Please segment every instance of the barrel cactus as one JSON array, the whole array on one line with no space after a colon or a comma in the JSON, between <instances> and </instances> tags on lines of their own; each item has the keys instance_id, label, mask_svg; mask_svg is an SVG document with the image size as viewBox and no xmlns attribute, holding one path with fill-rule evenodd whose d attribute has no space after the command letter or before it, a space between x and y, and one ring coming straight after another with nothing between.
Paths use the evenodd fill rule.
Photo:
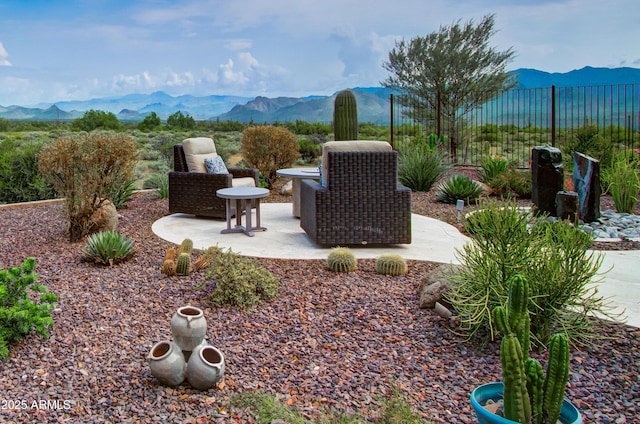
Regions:
<instances>
[{"instance_id":1,"label":"barrel cactus","mask_svg":"<svg viewBox=\"0 0 640 424\"><path fill-rule=\"evenodd\" d=\"M329 269L335 272L354 272L357 268L357 262L355 257L353 253L350 249L343 247L339 247L332 249L328 257L327 262Z\"/></svg>"},{"instance_id":2,"label":"barrel cactus","mask_svg":"<svg viewBox=\"0 0 640 424\"><path fill-rule=\"evenodd\" d=\"M376 259L375 264L375 269L378 274L381 274L395 276L405 275L408 271L408 267L406 261L400 256L396 254L383 254Z\"/></svg>"},{"instance_id":3,"label":"barrel cactus","mask_svg":"<svg viewBox=\"0 0 640 424\"><path fill-rule=\"evenodd\" d=\"M193 242L190 238L185 238L182 242L178 249L177 255L179 255L182 253L187 253L191 255L193 248Z\"/></svg>"},{"instance_id":4,"label":"barrel cactus","mask_svg":"<svg viewBox=\"0 0 640 424\"><path fill-rule=\"evenodd\" d=\"M570 359L568 341L564 334L555 334L551 340L546 374L543 372L541 364L536 360L528 357L529 345L529 333L525 327L529 325L528 298L528 283L523 277L516 275L509 282L509 297L507 307L499 306L493 310L494 323L503 335L500 350L504 391L504 415L507 419L521 423L529 423L532 416L534 424L542 424L543 422L556 423L559 418L565 390L569 376L569 363Z\"/></svg>"},{"instance_id":5,"label":"barrel cactus","mask_svg":"<svg viewBox=\"0 0 640 424\"><path fill-rule=\"evenodd\" d=\"M176 261L176 274L179 276L186 276L190 274L191 268L191 258L189 253L184 252L179 254Z\"/></svg>"},{"instance_id":6,"label":"barrel cactus","mask_svg":"<svg viewBox=\"0 0 640 424\"><path fill-rule=\"evenodd\" d=\"M357 140L358 136L358 129L357 106L355 95L352 90L344 90L337 93L334 103L333 123L334 129L334 137L336 141L353 140Z\"/></svg>"}]
</instances>

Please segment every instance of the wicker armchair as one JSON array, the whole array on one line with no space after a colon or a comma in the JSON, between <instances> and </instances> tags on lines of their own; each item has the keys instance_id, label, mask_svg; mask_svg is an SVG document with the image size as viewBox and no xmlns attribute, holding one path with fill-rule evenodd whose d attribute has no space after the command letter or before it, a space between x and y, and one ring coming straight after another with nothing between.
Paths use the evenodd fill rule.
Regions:
<instances>
[{"instance_id":1,"label":"wicker armchair","mask_svg":"<svg viewBox=\"0 0 640 424\"><path fill-rule=\"evenodd\" d=\"M333 151L324 155L323 167L328 160L327 166L323 170L323 176L330 177L325 187L312 180L301 180L301 208L300 225L309 236L319 245L332 246L341 246L371 244L411 244L411 190L397 183L397 151Z\"/></svg>"},{"instance_id":2,"label":"wicker armchair","mask_svg":"<svg viewBox=\"0 0 640 424\"><path fill-rule=\"evenodd\" d=\"M226 207L225 200L216 196L217 189L233 187L233 179L252 178L254 187L258 185L258 170L253 168L228 168L229 174L212 174L201 172L189 172L183 145L178 143L174 148L174 171L169 173L169 213L183 213L192 214L197 216L226 219Z\"/></svg>"}]
</instances>

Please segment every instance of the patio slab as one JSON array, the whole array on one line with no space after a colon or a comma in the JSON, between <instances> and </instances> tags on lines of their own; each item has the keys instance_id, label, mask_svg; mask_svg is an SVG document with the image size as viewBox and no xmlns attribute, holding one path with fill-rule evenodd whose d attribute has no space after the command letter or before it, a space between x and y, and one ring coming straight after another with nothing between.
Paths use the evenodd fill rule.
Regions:
<instances>
[{"instance_id":1,"label":"patio slab","mask_svg":"<svg viewBox=\"0 0 640 424\"><path fill-rule=\"evenodd\" d=\"M299 226L299 219L293 217L291 203L263 203L261 207L261 224L269 229L249 237L241 233L221 234L220 231L226 228L226 221L201 218L186 214L175 214L163 217L153 224L152 229L155 234L163 239L178 245L186 238L193 239L195 248L204 249L216 245L246 256L266 258L301 259L326 259L331 249L317 246ZM403 258L444 263L459 263L455 251L471 240L454 227L442 221L420 215L412 214L412 243L408 245L393 245L381 247L361 246L351 247L357 258L375 258L384 253L400 254ZM600 295L610 298L619 311L626 310L624 315L629 325L640 327L640 250L628 251L602 251L603 257L602 272L609 271L597 277L597 286Z\"/></svg>"}]
</instances>

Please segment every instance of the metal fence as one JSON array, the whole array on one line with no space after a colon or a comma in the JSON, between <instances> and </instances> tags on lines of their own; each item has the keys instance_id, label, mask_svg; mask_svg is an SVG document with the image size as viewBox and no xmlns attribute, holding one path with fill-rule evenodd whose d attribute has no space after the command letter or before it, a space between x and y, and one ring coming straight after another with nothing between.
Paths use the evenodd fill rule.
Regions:
<instances>
[{"instance_id":1,"label":"metal fence","mask_svg":"<svg viewBox=\"0 0 640 424\"><path fill-rule=\"evenodd\" d=\"M532 147L545 144L562 148L573 141L588 129L606 143L611 143L615 149L637 149L640 144L640 84L615 85L516 89L492 93L483 93L471 108L463 108L469 99L447 99L435 92L429 102L412 96L392 95L390 101L391 142L425 140L435 142L448 156L451 162L456 164L478 166L484 154L501 155L523 167L528 167Z\"/></svg>"}]
</instances>

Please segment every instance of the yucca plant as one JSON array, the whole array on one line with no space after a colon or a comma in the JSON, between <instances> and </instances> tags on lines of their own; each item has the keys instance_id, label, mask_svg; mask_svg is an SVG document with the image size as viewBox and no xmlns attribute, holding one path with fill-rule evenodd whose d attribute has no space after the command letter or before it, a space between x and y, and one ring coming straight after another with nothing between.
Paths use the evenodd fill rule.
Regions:
<instances>
[{"instance_id":1,"label":"yucca plant","mask_svg":"<svg viewBox=\"0 0 640 424\"><path fill-rule=\"evenodd\" d=\"M477 183L466 176L462 175L454 175L448 180L438 186L438 191L436 195L436 200L441 202L454 204L458 200L463 200L467 204L479 198L482 193L482 187Z\"/></svg>"},{"instance_id":2,"label":"yucca plant","mask_svg":"<svg viewBox=\"0 0 640 424\"><path fill-rule=\"evenodd\" d=\"M607 186L607 192L611 194L616 210L621 213L633 213L638 199L638 193L640 189L640 176L638 168L638 160L634 158L632 154L623 153L613 161L611 167L603 172L603 178L606 182Z\"/></svg>"},{"instance_id":3,"label":"yucca plant","mask_svg":"<svg viewBox=\"0 0 640 424\"><path fill-rule=\"evenodd\" d=\"M93 234L88 239L87 245L82 252L84 259L105 265L112 265L126 260L133 256L134 252L133 242L123 235L113 230L109 230Z\"/></svg>"},{"instance_id":4,"label":"yucca plant","mask_svg":"<svg viewBox=\"0 0 640 424\"><path fill-rule=\"evenodd\" d=\"M415 145L413 146L403 146L399 152L399 159L398 178L401 183L415 191L424 192L429 191L436 182L446 174L448 167L443 161L442 154L437 150L421 145Z\"/></svg>"},{"instance_id":5,"label":"yucca plant","mask_svg":"<svg viewBox=\"0 0 640 424\"><path fill-rule=\"evenodd\" d=\"M505 157L499 156L484 156L481 161L481 170L479 170L478 174L480 181L488 184L495 178L503 174L507 171L508 163Z\"/></svg>"},{"instance_id":6,"label":"yucca plant","mask_svg":"<svg viewBox=\"0 0 640 424\"><path fill-rule=\"evenodd\" d=\"M150 188L156 189L159 197L163 199L167 199L169 195L169 186L168 173L164 173L160 174L155 174L148 180L148 184Z\"/></svg>"}]
</instances>

